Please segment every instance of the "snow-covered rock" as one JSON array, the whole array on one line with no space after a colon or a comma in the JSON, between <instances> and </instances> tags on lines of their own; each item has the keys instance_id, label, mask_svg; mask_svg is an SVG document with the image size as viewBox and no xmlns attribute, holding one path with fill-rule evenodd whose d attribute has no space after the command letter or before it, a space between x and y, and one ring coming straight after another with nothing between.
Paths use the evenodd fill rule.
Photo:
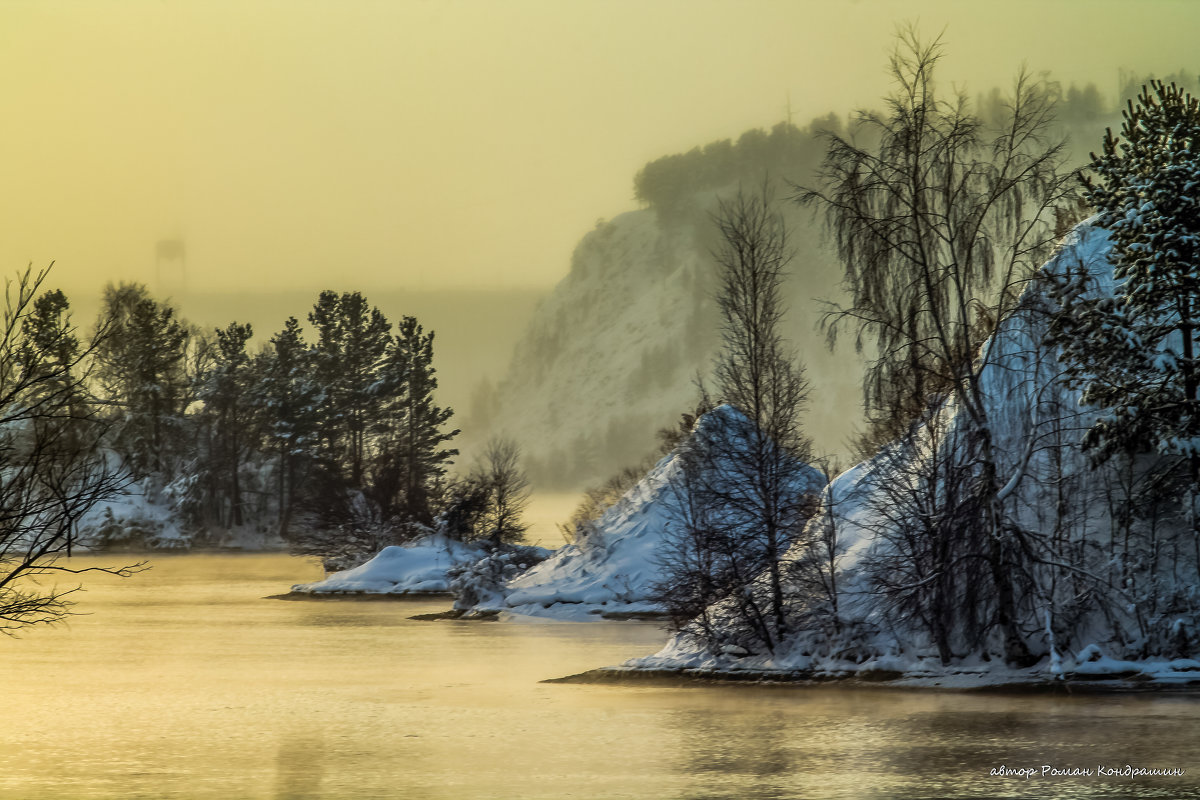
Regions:
<instances>
[{"instance_id":1,"label":"snow-covered rock","mask_svg":"<svg viewBox=\"0 0 1200 800\"><path fill-rule=\"evenodd\" d=\"M578 541L562 548L545 561L513 578L505 586L504 608L515 613L568 618L631 617L661 613L663 609L654 602L654 587L665 579L664 566L661 559L680 521L678 506L681 488L682 457L678 448L660 460L633 488L591 525L580 530ZM726 424L736 415L740 425L750 424L733 408L725 404L699 418L694 435L707 436L715 426ZM823 473L807 465L798 465L796 492L819 492L825 481Z\"/></svg>"},{"instance_id":2,"label":"snow-covered rock","mask_svg":"<svg viewBox=\"0 0 1200 800\"><path fill-rule=\"evenodd\" d=\"M962 642L961 655L945 666L915 624L886 612L870 571L885 568L897 539L881 535L896 521L882 512L881 496L897 478L897 463L946 455L959 439L948 435L963 423L963 412L955 397L947 398L905 448L898 444L834 478L825 491L822 510L809 525L836 527L840 555L836 563L840 638L804 629L792 633L772 653L747 656L712 647L685 632L672 638L657 654L629 661L619 669L801 675L812 678L888 676L919 684L961 686L1046 681L1127 678L1170 683L1200 681L1192 660L1160 658L1132 660L1102 656L1098 645L1080 646L1089 641L1137 642L1134 620L1111 620L1097 608L1075 613L1077 628L1065 632L1079 652L1073 657L1052 626L1057 601L1052 588L1025 599L1024 609L1036 609L1037 620L1045 618L1044 632L1028 636L1047 656L1032 668L1016 669ZM1033 531L1048 530L1048 518L1066 502L1085 535L1105 549L1113 528L1101 495L1104 470L1094 470L1077 444L1097 412L1079 405L1079 392L1063 382L1055 348L1047 344L1045 307L1032 294L986 344L981 382L1000 476L1011 476L1007 505L1021 525ZM1094 280L1092 290L1102 295L1113 291L1109 236L1092 221L1079 225L1044 270L1051 275L1084 267ZM1053 451L1031 448L1029 443L1044 440L1053 433L1073 446L1058 451L1059 463L1051 463ZM1071 497L1053 496L1064 474L1073 477Z\"/></svg>"},{"instance_id":3,"label":"snow-covered rock","mask_svg":"<svg viewBox=\"0 0 1200 800\"><path fill-rule=\"evenodd\" d=\"M712 229L664 225L652 208L624 213L598 225L581 239L572 257L570 270L538 306L495 393L493 413L469 426L489 434L501 434L521 442L535 483L575 487L602 481L625 466L643 459L656 431L696 405L695 374L708 372L718 340L719 319L712 298L716 269L712 254ZM803 355L809 381L823 387L807 412L807 424L822 451L839 449L860 418L843 400L859 392L859 376L846 368L846 353L831 354L815 328L822 310L813 298L837 298L841 273L821 244L810 220L793 204L781 204L797 241L804 241L805 259L797 259L783 291L790 308L783 333ZM703 207L712 207L716 192L696 200Z\"/></svg>"},{"instance_id":4,"label":"snow-covered rock","mask_svg":"<svg viewBox=\"0 0 1200 800\"><path fill-rule=\"evenodd\" d=\"M293 586L292 593L319 595L367 594L389 595L450 594L450 584L447 572L457 566L484 558L489 553L482 543L464 543L434 535L402 546L387 546L370 560L354 568L334 573L321 581Z\"/></svg>"}]
</instances>

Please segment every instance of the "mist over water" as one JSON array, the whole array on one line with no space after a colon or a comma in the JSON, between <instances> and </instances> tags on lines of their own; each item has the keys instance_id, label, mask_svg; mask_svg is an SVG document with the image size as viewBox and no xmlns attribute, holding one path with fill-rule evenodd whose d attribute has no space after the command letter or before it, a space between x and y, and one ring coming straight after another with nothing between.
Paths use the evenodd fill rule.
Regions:
<instances>
[{"instance_id":1,"label":"mist over water","mask_svg":"<svg viewBox=\"0 0 1200 800\"><path fill-rule=\"evenodd\" d=\"M946 0L861 0L855 3L704 2L515 3L387 4L184 2L169 5L130 0L84 6L59 3L11 4L0 10L0 89L13 123L0 132L0 152L8 153L7 192L0 199L0 261L10 271L57 262L50 281L71 296L78 323L90 325L100 288L108 281L135 280L176 301L184 317L205 328L249 320L262 342L291 314L303 319L319 290L362 291L393 320L411 313L436 332L441 401L455 408L463 425L482 380L499 381L537 301L569 271L573 249L595 224L635 207L633 177L648 161L760 129L876 106L891 87L885 68L895 26L907 20L946 43L942 80L974 97L1008 85L1019 64L1079 90L1092 83L1101 102L1112 109L1127 76L1197 70L1192 39L1200 8L1185 1L1128 2L961 4ZM855 409L858 362L849 349L823 359L814 308L798 309L794 338L816 381L811 424L828 437L821 450L845 454L843 409ZM643 448L630 444L602 472L632 463L654 448L649 440ZM828 298L837 272L811 282L811 296ZM671 407L636 430L668 423L683 409ZM1099 126L1075 143L1083 154L1098 144ZM484 439L488 431L473 430L462 441ZM810 241L797 264L807 267Z\"/></svg>"},{"instance_id":2,"label":"mist over water","mask_svg":"<svg viewBox=\"0 0 1200 800\"><path fill-rule=\"evenodd\" d=\"M0 753L0 797L87 800L139 797L218 798L558 798L571 796L646 798L782 798L1065 797L1197 797L1193 740L1200 732L1194 699L1033 697L806 689L543 684L539 682L656 651L666 635L650 623L525 623L414 622L407 616L444 609L449 602L285 602L262 598L321 573L313 563L281 555L156 556L152 570L128 580L103 577L88 581L88 616L73 619L70 628L40 629L0 642L0 673L10 690L0 712L6 745ZM993 767L1128 765L1186 768L1184 779L996 778Z\"/></svg>"},{"instance_id":3,"label":"mist over water","mask_svg":"<svg viewBox=\"0 0 1200 800\"><path fill-rule=\"evenodd\" d=\"M1022 62L1067 84L1094 82L1111 104L1123 69L1160 74L1196 68L1192 38L1200 10L1185 0L1129 3L960 3L947 0L861 0L855 3L754 2L746 4L665 0L650 7L630 2L392 3L388 4L188 2L122 1L82 5L58 2L7 4L0 12L0 88L11 122L0 134L9 190L0 201L0 261L11 269L58 261L58 279L69 293L94 292L104 280L159 281L158 241L186 242L187 284L194 292L325 289L332 278L355 289L549 287L563 275L575 241L596 221L632 207L631 176L648 160L753 129L871 106L891 88L884 69L895 25L913 19L932 37L944 30L946 79L973 95L1007 83ZM171 293L178 278L165 275L162 290Z\"/></svg>"}]
</instances>

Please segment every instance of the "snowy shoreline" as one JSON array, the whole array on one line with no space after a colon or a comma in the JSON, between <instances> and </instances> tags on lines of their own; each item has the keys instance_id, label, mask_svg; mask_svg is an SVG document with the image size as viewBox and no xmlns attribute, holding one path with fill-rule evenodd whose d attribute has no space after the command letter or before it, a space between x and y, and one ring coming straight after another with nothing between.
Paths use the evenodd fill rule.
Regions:
<instances>
[{"instance_id":1,"label":"snowy shoreline","mask_svg":"<svg viewBox=\"0 0 1200 800\"><path fill-rule=\"evenodd\" d=\"M263 599L273 599L293 601L315 601L319 602L334 601L399 601L441 599L448 599L453 597L453 593L446 591L411 591L389 592L355 591L340 591L318 592L292 591L285 593L271 595Z\"/></svg>"},{"instance_id":2,"label":"snowy shoreline","mask_svg":"<svg viewBox=\"0 0 1200 800\"><path fill-rule=\"evenodd\" d=\"M1200 671L1188 681L1157 680L1142 673L1132 678L1117 677L1105 678L1091 674L1052 680L1041 674L1028 674L1022 678L1019 673L989 677L976 673L949 673L939 676L913 675L885 670L866 670L855 673L842 674L821 670L788 670L684 668L644 668L615 666L595 669L572 675L547 679L543 683L592 684L629 684L684 688L692 687L741 686L789 689L857 689L901 691L932 691L958 693L1121 695L1152 694L1200 697Z\"/></svg>"}]
</instances>

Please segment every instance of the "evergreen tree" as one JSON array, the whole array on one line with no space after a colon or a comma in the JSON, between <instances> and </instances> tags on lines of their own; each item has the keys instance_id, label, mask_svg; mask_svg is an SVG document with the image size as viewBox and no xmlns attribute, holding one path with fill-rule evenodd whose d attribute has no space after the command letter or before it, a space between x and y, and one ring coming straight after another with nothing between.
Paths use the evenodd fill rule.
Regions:
<instances>
[{"instance_id":1,"label":"evergreen tree","mask_svg":"<svg viewBox=\"0 0 1200 800\"><path fill-rule=\"evenodd\" d=\"M320 408L322 451L327 467L337 471L354 487L362 487L368 452L368 427L378 413L380 396L376 384L380 364L389 346L389 323L378 309L370 307L362 294L357 292L339 295L331 291L323 291L309 316L318 336L314 351L315 378L324 391Z\"/></svg>"},{"instance_id":2,"label":"evergreen tree","mask_svg":"<svg viewBox=\"0 0 1200 800\"><path fill-rule=\"evenodd\" d=\"M39 295L32 303L28 313L21 321L21 337L16 357L22 368L39 382L44 401L74 410L73 416L82 416L87 412L79 406L83 401L83 393L74 369L79 359L80 343L70 319L69 303L65 294L56 288Z\"/></svg>"},{"instance_id":3,"label":"evergreen tree","mask_svg":"<svg viewBox=\"0 0 1200 800\"><path fill-rule=\"evenodd\" d=\"M1057 340L1064 348L1072 377L1083 387L1082 401L1104 410L1082 440L1098 461L1152 450L1185 461L1193 498L1200 487L1200 177L1200 101L1177 86L1155 81L1127 106L1119 137L1108 130L1101 155L1092 154L1091 173L1084 178L1084 195L1099 213L1099 224L1111 233L1115 286L1111 296L1088 295L1090 279L1085 270L1059 278L1056 293L1061 310L1054 323Z\"/></svg>"},{"instance_id":4,"label":"evergreen tree","mask_svg":"<svg viewBox=\"0 0 1200 800\"><path fill-rule=\"evenodd\" d=\"M431 501L450 461L459 451L442 447L461 431L455 429L446 433L442 429L453 415L453 410L435 405L434 398L437 382L432 361L434 332L425 333L415 318L406 315L399 325L399 331L390 343L377 388L385 409L380 430L381 441L376 474L376 491L381 504L400 520L428 525L432 523Z\"/></svg>"},{"instance_id":5,"label":"evergreen tree","mask_svg":"<svg viewBox=\"0 0 1200 800\"><path fill-rule=\"evenodd\" d=\"M176 316L175 309L154 299L142 284L122 284L105 288L96 353L97 378L104 402L117 411L122 422L117 441L136 473L162 472L171 466L167 455L179 452L183 413L190 399L187 366L188 347L192 337L188 326Z\"/></svg>"},{"instance_id":6,"label":"evergreen tree","mask_svg":"<svg viewBox=\"0 0 1200 800\"><path fill-rule=\"evenodd\" d=\"M322 393L313 376L313 355L304 340L299 322L292 316L280 332L271 339L270 348L263 355L259 370L260 380L256 392L265 416L265 434L270 445L277 454L277 499L279 511L279 532L282 537L287 537L298 486L304 481L308 457L315 444Z\"/></svg>"},{"instance_id":7,"label":"evergreen tree","mask_svg":"<svg viewBox=\"0 0 1200 800\"><path fill-rule=\"evenodd\" d=\"M240 477L241 467L257 443L257 411L250 399L254 386L252 363L245 347L252 335L251 325L234 323L216 331L212 365L204 378L198 397L204 404L203 414L209 431L207 461L204 471L208 474L218 524L239 526L244 523L242 488Z\"/></svg>"}]
</instances>

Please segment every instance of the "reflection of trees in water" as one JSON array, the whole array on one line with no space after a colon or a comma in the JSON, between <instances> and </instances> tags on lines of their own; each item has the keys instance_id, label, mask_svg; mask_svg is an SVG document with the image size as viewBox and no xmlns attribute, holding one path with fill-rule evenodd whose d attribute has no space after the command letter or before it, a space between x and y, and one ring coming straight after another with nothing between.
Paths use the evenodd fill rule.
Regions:
<instances>
[{"instance_id":1,"label":"reflection of trees in water","mask_svg":"<svg viewBox=\"0 0 1200 800\"><path fill-rule=\"evenodd\" d=\"M783 741L787 738L788 723L784 714L777 712L765 714L731 716L727 715L713 716L710 712L695 710L671 716L689 736L691 748L683 754L687 771L694 774L711 773L740 774L767 776L786 774L793 768L793 756ZM739 747L730 747L730 741L739 743Z\"/></svg>"},{"instance_id":2,"label":"reflection of trees in water","mask_svg":"<svg viewBox=\"0 0 1200 800\"><path fill-rule=\"evenodd\" d=\"M744 799L847 800L914 800L918 798L1145 797L1200 798L1200 788L1190 779L1157 779L1037 778L1027 781L991 777L992 767L1058 766L1095 768L1097 763L1189 768L1195 758L1187 750L1200 732L1200 718L1191 713L1195 705L1161 705L1141 697L1136 704L1099 698L1063 701L1044 697L1005 697L913 692L840 692L834 689L758 691L747 687L736 692L697 693L696 702L662 717L672 765L685 787L674 796L691 800Z\"/></svg>"},{"instance_id":3,"label":"reflection of trees in water","mask_svg":"<svg viewBox=\"0 0 1200 800\"><path fill-rule=\"evenodd\" d=\"M939 797L1040 797L1079 798L1200 797L1200 789L1182 786L1177 779L1118 779L1057 777L1024 779L991 777L990 770L997 767L1023 768L1043 766L1095 768L1097 764L1186 767L1195 756L1188 751L1200 727L1200 720L1192 718L1183 726L1180 719L1154 715L1147 707L1143 715L1116 708L1107 699L1092 697L1065 703L1041 697L977 700L949 694L941 708L891 718L887 744L879 750L881 768L898 778L894 785L862 795L864 800ZM998 704L1011 707L999 711Z\"/></svg>"},{"instance_id":4,"label":"reflection of trees in water","mask_svg":"<svg viewBox=\"0 0 1200 800\"><path fill-rule=\"evenodd\" d=\"M677 743L676 770L687 779L688 788L679 795L690 800L781 798L857 800L861 795L857 775L862 769L873 770L869 757L865 763L861 753L879 736L870 730L876 723L860 699L837 694L803 695L784 689L760 692L744 688L723 698L710 695L708 703L666 716ZM828 701L841 698L834 717Z\"/></svg>"},{"instance_id":5,"label":"reflection of trees in water","mask_svg":"<svg viewBox=\"0 0 1200 800\"><path fill-rule=\"evenodd\" d=\"M276 759L276 776L274 796L276 800L309 800L325 796L320 788L324 774L325 745L324 738L320 731L305 731L282 736Z\"/></svg>"}]
</instances>

